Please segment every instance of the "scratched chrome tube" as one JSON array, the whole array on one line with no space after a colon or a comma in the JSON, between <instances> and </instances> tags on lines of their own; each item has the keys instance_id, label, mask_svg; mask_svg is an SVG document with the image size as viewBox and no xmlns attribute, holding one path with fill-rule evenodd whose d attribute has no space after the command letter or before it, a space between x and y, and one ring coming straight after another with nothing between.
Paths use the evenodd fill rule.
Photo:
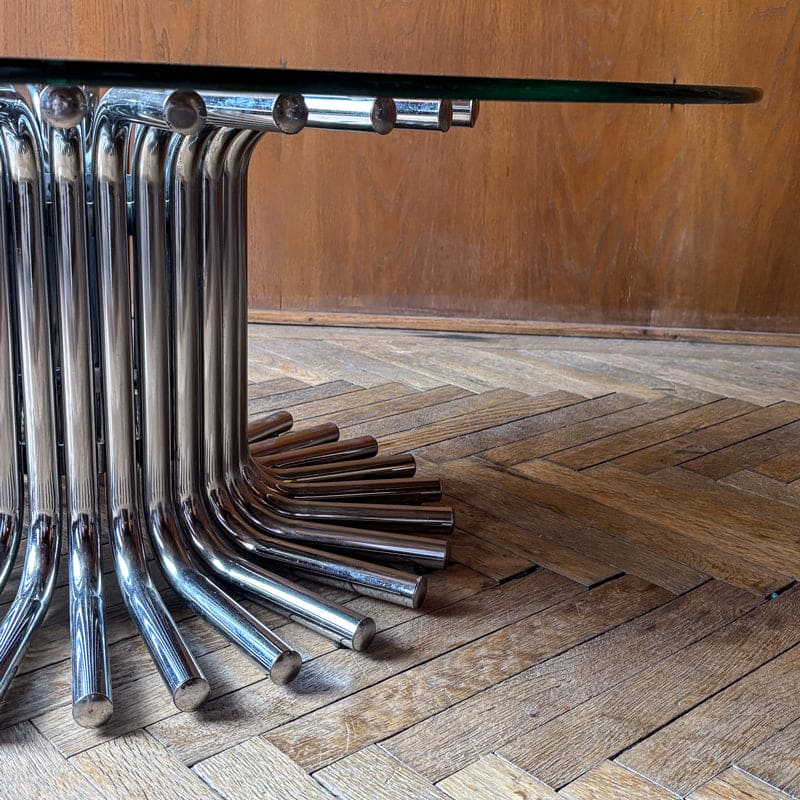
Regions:
<instances>
[{"instance_id":1,"label":"scratched chrome tube","mask_svg":"<svg viewBox=\"0 0 800 800\"><path fill-rule=\"evenodd\" d=\"M4 587L13 568L21 537L23 499L22 494L23 485L20 474L19 431L19 422L17 406L17 368L14 343L16 337L12 304L12 267L5 213L0 213L0 419L4 421L0 428L0 592ZM4 158L0 150L0 209L7 208Z\"/></svg>"},{"instance_id":2,"label":"scratched chrome tube","mask_svg":"<svg viewBox=\"0 0 800 800\"><path fill-rule=\"evenodd\" d=\"M476 99L471 100L451 100L452 114L452 126L473 128L477 122L480 106L480 101Z\"/></svg>"},{"instance_id":3,"label":"scratched chrome tube","mask_svg":"<svg viewBox=\"0 0 800 800\"><path fill-rule=\"evenodd\" d=\"M122 91L117 105L117 90L112 89L104 97L98 109L92 158L98 294L99 298L101 349L104 381L105 457L109 532L117 577L124 600L177 707L182 710L196 709L208 697L209 685L175 625L153 583L146 564L139 514L132 364L132 335L129 257L126 206L126 172L129 123L144 120L163 123L167 110L172 110L175 98L171 92L137 93L133 99ZM185 130L188 134L194 126L190 124Z\"/></svg>"},{"instance_id":4,"label":"scratched chrome tube","mask_svg":"<svg viewBox=\"0 0 800 800\"><path fill-rule=\"evenodd\" d=\"M395 98L396 114L396 122L395 127L399 129L413 129L430 131L432 130L444 132L449 130L453 121L453 109L451 101L446 99L436 100L410 99L401 99Z\"/></svg>"},{"instance_id":5,"label":"scratched chrome tube","mask_svg":"<svg viewBox=\"0 0 800 800\"><path fill-rule=\"evenodd\" d=\"M173 389L174 428L174 489L182 529L196 551L213 572L252 595L260 602L272 605L292 619L329 637L338 643L359 650L366 648L374 636L375 625L372 619L321 597L286 579L270 572L240 555L210 519L203 503L201 486L202 386L200 305L201 299L198 289L200 193L198 169L208 132L193 137L173 137L168 173L171 177L170 219L172 248L172 293L174 300L170 338L173 343L174 384Z\"/></svg>"},{"instance_id":6,"label":"scratched chrome tube","mask_svg":"<svg viewBox=\"0 0 800 800\"><path fill-rule=\"evenodd\" d=\"M48 87L38 96L41 118L50 126L49 144L55 260L60 325L64 454L69 563L70 621L72 652L72 712L76 722L85 727L98 727L109 719L113 709L105 632L96 454L94 368L92 355L84 162L85 141L81 126L86 110L86 98L78 87Z\"/></svg>"},{"instance_id":7,"label":"scratched chrome tube","mask_svg":"<svg viewBox=\"0 0 800 800\"><path fill-rule=\"evenodd\" d=\"M194 552L187 547L180 532L172 491L172 434L169 350L169 289L165 195L165 173L167 148L171 139L170 132L146 127L137 139L133 159L133 182L137 220L135 236L135 274L139 372L142 389L139 393L142 440L142 478L145 513L151 540L166 577L174 589L202 616L267 671L276 682L285 683L296 675L300 665L300 655L208 578Z\"/></svg>"},{"instance_id":8,"label":"scratched chrome tube","mask_svg":"<svg viewBox=\"0 0 800 800\"><path fill-rule=\"evenodd\" d=\"M222 322L223 290L223 245L222 198L223 164L227 150L238 135L247 138L252 133L221 129L210 139L201 163L202 223L201 239L203 339L203 487L210 515L217 526L246 554L304 572L322 576L354 588L358 592L416 608L423 600L426 588L425 578L386 567L380 567L284 540L254 528L231 497L223 463ZM262 506L259 510L260 519L270 519L275 525L275 533L297 529L302 523L293 524L268 513Z\"/></svg>"},{"instance_id":9,"label":"scratched chrome tube","mask_svg":"<svg viewBox=\"0 0 800 800\"><path fill-rule=\"evenodd\" d=\"M48 299L43 180L37 122L19 96L9 91L0 91L0 131L4 177L8 194L5 199L10 227L8 239L16 298L16 335L20 352L22 409L25 419L28 498L28 529L26 550L18 591L0 625L0 699L4 696L18 668L34 632L44 617L52 597L60 551L60 485L57 460L53 359Z\"/></svg>"},{"instance_id":10,"label":"scratched chrome tube","mask_svg":"<svg viewBox=\"0 0 800 800\"><path fill-rule=\"evenodd\" d=\"M233 138L224 155L222 179L222 305L222 459L229 491L234 502L249 524L267 534L333 549L350 549L368 558L410 561L426 567L441 568L447 563L449 543L436 538L342 528L355 520L378 527L386 520L386 528L429 532L431 519L421 510L402 506L311 502L284 497L278 494L250 463L246 426L246 355L247 261L246 173L250 156L258 135L244 132ZM314 523L335 523L336 528L314 527ZM332 426L331 435L338 435L338 429ZM321 430L331 426L319 425Z\"/></svg>"},{"instance_id":11,"label":"scratched chrome tube","mask_svg":"<svg viewBox=\"0 0 800 800\"><path fill-rule=\"evenodd\" d=\"M308 111L308 127L330 129L372 132L384 135L389 133L395 126L397 111L393 100L389 98L354 97L344 96L313 95L306 94L305 100Z\"/></svg>"}]
</instances>

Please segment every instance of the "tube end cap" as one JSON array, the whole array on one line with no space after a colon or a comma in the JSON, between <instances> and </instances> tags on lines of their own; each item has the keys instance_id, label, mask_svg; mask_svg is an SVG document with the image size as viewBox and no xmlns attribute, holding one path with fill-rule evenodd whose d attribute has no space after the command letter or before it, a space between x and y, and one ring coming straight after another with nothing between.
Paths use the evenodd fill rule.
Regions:
<instances>
[{"instance_id":1,"label":"tube end cap","mask_svg":"<svg viewBox=\"0 0 800 800\"><path fill-rule=\"evenodd\" d=\"M113 712L113 705L111 700L107 695L100 693L90 693L73 702L72 713L75 722L85 728L97 728L108 722Z\"/></svg>"},{"instance_id":2,"label":"tube end cap","mask_svg":"<svg viewBox=\"0 0 800 800\"><path fill-rule=\"evenodd\" d=\"M191 711L196 709L202 705L206 700L210 692L210 686L207 680L202 677L194 677L189 679L179 686L174 692L173 697L173 701L176 707L182 711Z\"/></svg>"},{"instance_id":3,"label":"tube end cap","mask_svg":"<svg viewBox=\"0 0 800 800\"><path fill-rule=\"evenodd\" d=\"M287 650L280 654L273 664L270 670L269 676L272 682L278 685L284 685L290 682L297 676L302 664L302 659L299 653L293 650Z\"/></svg>"},{"instance_id":4,"label":"tube end cap","mask_svg":"<svg viewBox=\"0 0 800 800\"><path fill-rule=\"evenodd\" d=\"M376 622L370 617L364 617L359 623L352 637L352 649L356 651L362 651L367 649L373 640L376 633Z\"/></svg>"},{"instance_id":5,"label":"tube end cap","mask_svg":"<svg viewBox=\"0 0 800 800\"><path fill-rule=\"evenodd\" d=\"M425 599L427 592L428 584L426 576L422 575L417 576L416 585L412 598L412 603L411 607L416 609L421 607Z\"/></svg>"}]
</instances>

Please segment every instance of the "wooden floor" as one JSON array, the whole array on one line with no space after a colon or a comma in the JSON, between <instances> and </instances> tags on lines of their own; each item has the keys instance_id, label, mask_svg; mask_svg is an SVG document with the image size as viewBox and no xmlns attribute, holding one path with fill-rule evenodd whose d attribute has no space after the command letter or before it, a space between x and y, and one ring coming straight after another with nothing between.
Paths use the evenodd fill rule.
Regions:
<instances>
[{"instance_id":1,"label":"wooden floor","mask_svg":"<svg viewBox=\"0 0 800 800\"><path fill-rule=\"evenodd\" d=\"M331 590L330 595L376 617L380 634L366 655L335 648L318 636L249 605L300 649L307 663L297 681L283 689L267 682L255 666L165 591L165 597L213 684L213 699L197 714L176 712L123 608L109 575L109 634L115 693L115 717L99 734L76 726L70 717L66 571L62 568L55 603L0 711L0 796L12 798L351 798L359 800L390 798L498 798L766 800L800 793L800 350L722 345L252 326L251 412L288 407L299 421L334 419L345 436L372 432L387 452L414 451L424 475L442 475L459 524L452 543L455 564L432 578L429 602L418 612Z\"/></svg>"}]
</instances>

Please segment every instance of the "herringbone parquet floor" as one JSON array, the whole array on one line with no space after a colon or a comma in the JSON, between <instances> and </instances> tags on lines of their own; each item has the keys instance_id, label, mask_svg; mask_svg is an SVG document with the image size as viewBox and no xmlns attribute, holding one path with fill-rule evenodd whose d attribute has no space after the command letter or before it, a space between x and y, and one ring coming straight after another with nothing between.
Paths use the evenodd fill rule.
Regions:
<instances>
[{"instance_id":1,"label":"herringbone parquet floor","mask_svg":"<svg viewBox=\"0 0 800 800\"><path fill-rule=\"evenodd\" d=\"M0 711L0 796L14 798L317 798L470 800L474 798L672 798L758 800L800 795L800 382L800 350L748 346L253 326L251 330L251 411L289 408L298 422L336 420L345 436L371 432L387 452L414 451L422 474L441 475L458 516L451 567L434 577L427 607L417 612L331 589L332 595L375 616L381 633L365 655L336 649L327 641L254 605L248 606L298 647L307 661L300 678L288 687L275 687L243 656L165 591L165 596L214 686L212 700L197 714L176 712L108 577L109 626L116 716L100 733L76 727L70 716L66 571L62 569L55 603Z\"/></svg>"}]
</instances>

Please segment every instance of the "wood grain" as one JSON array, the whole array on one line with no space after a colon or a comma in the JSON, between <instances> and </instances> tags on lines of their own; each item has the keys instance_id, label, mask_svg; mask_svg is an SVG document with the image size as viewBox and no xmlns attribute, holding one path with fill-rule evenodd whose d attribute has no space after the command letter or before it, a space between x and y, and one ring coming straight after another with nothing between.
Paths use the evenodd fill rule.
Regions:
<instances>
[{"instance_id":1,"label":"wood grain","mask_svg":"<svg viewBox=\"0 0 800 800\"><path fill-rule=\"evenodd\" d=\"M735 769L729 769L710 781L691 795L687 800L787 800L787 795Z\"/></svg>"},{"instance_id":2,"label":"wood grain","mask_svg":"<svg viewBox=\"0 0 800 800\"><path fill-rule=\"evenodd\" d=\"M743 756L735 761L737 767L763 781L774 786L791 795L796 796L800 795L800 719L787 726Z\"/></svg>"},{"instance_id":3,"label":"wood grain","mask_svg":"<svg viewBox=\"0 0 800 800\"><path fill-rule=\"evenodd\" d=\"M438 783L437 787L454 800L558 800L558 795L551 789L533 777L493 754L489 754Z\"/></svg>"},{"instance_id":4,"label":"wood grain","mask_svg":"<svg viewBox=\"0 0 800 800\"><path fill-rule=\"evenodd\" d=\"M599 798L606 800L664 800L670 800L673 796L662 788L618 764L611 761L604 761L562 789L558 796L567 800L595 800Z\"/></svg>"}]
</instances>

